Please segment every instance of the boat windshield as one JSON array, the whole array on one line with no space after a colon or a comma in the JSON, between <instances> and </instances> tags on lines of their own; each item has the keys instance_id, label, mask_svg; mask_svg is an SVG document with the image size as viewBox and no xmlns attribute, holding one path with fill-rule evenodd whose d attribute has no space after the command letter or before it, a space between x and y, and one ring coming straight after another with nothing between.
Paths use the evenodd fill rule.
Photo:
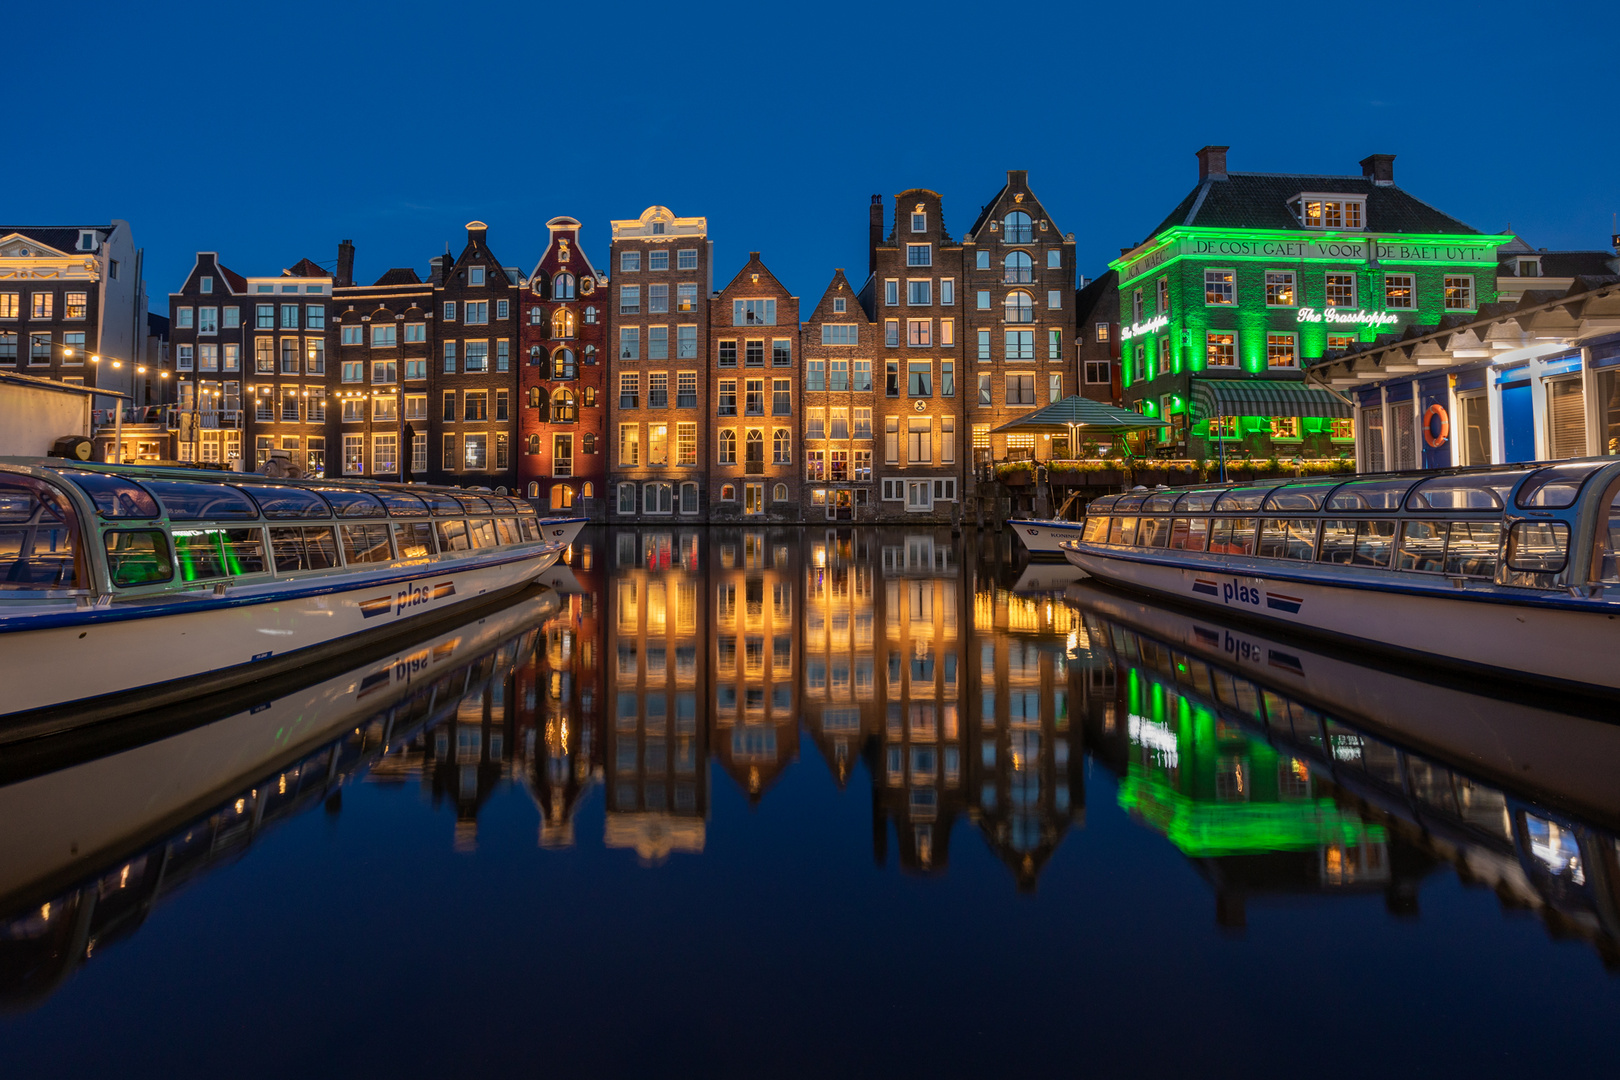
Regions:
<instances>
[{"instance_id":1,"label":"boat windshield","mask_svg":"<svg viewBox=\"0 0 1620 1080\"><path fill-rule=\"evenodd\" d=\"M1555 465L1536 472L1519 491L1514 502L1520 508L1566 508L1574 504L1581 488L1588 477L1606 463L1596 462L1581 462Z\"/></svg>"},{"instance_id":2,"label":"boat windshield","mask_svg":"<svg viewBox=\"0 0 1620 1080\"><path fill-rule=\"evenodd\" d=\"M132 518L151 519L160 517L162 513L151 494L138 485L122 477L87 471L62 469L57 472L76 485L92 498L101 516L111 518Z\"/></svg>"},{"instance_id":3,"label":"boat windshield","mask_svg":"<svg viewBox=\"0 0 1620 1080\"><path fill-rule=\"evenodd\" d=\"M1271 510L1296 511L1314 511L1319 510L1328 493L1341 484L1341 480L1334 481L1289 484L1274 490L1264 504L1265 508Z\"/></svg>"},{"instance_id":4,"label":"boat windshield","mask_svg":"<svg viewBox=\"0 0 1620 1080\"><path fill-rule=\"evenodd\" d=\"M330 507L318 494L302 488L262 485L241 485L243 489L259 504L265 518L275 520L323 518L332 517Z\"/></svg>"},{"instance_id":5,"label":"boat windshield","mask_svg":"<svg viewBox=\"0 0 1620 1080\"><path fill-rule=\"evenodd\" d=\"M1327 509L1331 511L1392 511L1400 509L1406 493L1417 480L1412 477L1355 481L1344 484L1329 497Z\"/></svg>"},{"instance_id":6,"label":"boat windshield","mask_svg":"<svg viewBox=\"0 0 1620 1080\"><path fill-rule=\"evenodd\" d=\"M1524 469L1508 471L1438 476L1421 482L1406 499L1406 508L1412 510L1480 510L1501 509L1508 493L1525 473Z\"/></svg>"},{"instance_id":7,"label":"boat windshield","mask_svg":"<svg viewBox=\"0 0 1620 1080\"><path fill-rule=\"evenodd\" d=\"M1258 510L1264 500L1278 485L1268 485L1264 487L1244 487L1230 489L1223 494L1216 504L1215 509L1221 511Z\"/></svg>"},{"instance_id":8,"label":"boat windshield","mask_svg":"<svg viewBox=\"0 0 1620 1080\"><path fill-rule=\"evenodd\" d=\"M38 481L0 482L0 590L48 590L74 587L78 576L75 549L74 515L68 501L61 493Z\"/></svg>"},{"instance_id":9,"label":"boat windshield","mask_svg":"<svg viewBox=\"0 0 1620 1080\"><path fill-rule=\"evenodd\" d=\"M251 520L259 517L258 507L241 491L225 484L191 481L156 480L148 479L144 484L158 499L172 521L225 520Z\"/></svg>"}]
</instances>

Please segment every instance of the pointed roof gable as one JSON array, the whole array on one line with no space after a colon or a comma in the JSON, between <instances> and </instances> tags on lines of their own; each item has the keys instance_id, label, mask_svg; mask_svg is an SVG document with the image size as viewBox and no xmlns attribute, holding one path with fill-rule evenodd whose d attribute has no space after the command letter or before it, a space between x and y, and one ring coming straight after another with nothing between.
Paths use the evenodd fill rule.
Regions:
<instances>
[{"instance_id":1,"label":"pointed roof gable","mask_svg":"<svg viewBox=\"0 0 1620 1080\"><path fill-rule=\"evenodd\" d=\"M717 295L725 295L736 289L774 288L790 298L796 300L791 293L771 272L761 259L760 252L751 252L748 262ZM794 325L797 321L796 311L794 319L779 321L779 325Z\"/></svg>"},{"instance_id":2,"label":"pointed roof gable","mask_svg":"<svg viewBox=\"0 0 1620 1080\"><path fill-rule=\"evenodd\" d=\"M531 279L540 272L555 251L560 250L561 242L567 242L571 254L567 270L577 277L591 277L603 280L602 276L597 273L588 255L579 243L578 236L584 226L578 220L568 216L557 216L545 223L548 230L548 243L530 275ZM572 239L565 235L559 239L559 233L572 235Z\"/></svg>"},{"instance_id":3,"label":"pointed roof gable","mask_svg":"<svg viewBox=\"0 0 1620 1080\"><path fill-rule=\"evenodd\" d=\"M975 241L989 222L1014 209L1023 210L1033 218L1047 221L1057 240L1066 239L1039 198L1028 185L1028 174L1026 170L1008 170L1006 181L991 200L984 206L967 234L967 239Z\"/></svg>"},{"instance_id":4,"label":"pointed roof gable","mask_svg":"<svg viewBox=\"0 0 1620 1080\"><path fill-rule=\"evenodd\" d=\"M843 269L835 269L833 276L821 297L806 319L807 323L826 318L834 318L842 322L857 320L871 324L871 319L860 304L857 290L849 282ZM834 312L832 300L841 295L849 301L844 312Z\"/></svg>"},{"instance_id":5,"label":"pointed roof gable","mask_svg":"<svg viewBox=\"0 0 1620 1080\"><path fill-rule=\"evenodd\" d=\"M291 268L283 270L282 276L299 277L325 277L329 278L333 276L332 272L326 270L307 258L303 258Z\"/></svg>"},{"instance_id":6,"label":"pointed roof gable","mask_svg":"<svg viewBox=\"0 0 1620 1080\"><path fill-rule=\"evenodd\" d=\"M406 267L404 268L391 268L378 278L373 287L421 284L421 280L414 269Z\"/></svg>"}]
</instances>

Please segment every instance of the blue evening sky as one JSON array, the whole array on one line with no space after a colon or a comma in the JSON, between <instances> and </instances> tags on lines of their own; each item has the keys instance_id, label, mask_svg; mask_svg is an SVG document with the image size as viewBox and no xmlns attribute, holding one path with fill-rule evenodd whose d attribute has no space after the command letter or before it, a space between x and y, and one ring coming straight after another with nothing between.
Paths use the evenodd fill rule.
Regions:
<instances>
[{"instance_id":1,"label":"blue evening sky","mask_svg":"<svg viewBox=\"0 0 1620 1080\"><path fill-rule=\"evenodd\" d=\"M28 4L7 9L10 164L0 180L0 219L58 225L126 218L147 254L147 282L159 312L199 250L215 250L238 273L273 274L304 256L331 265L339 238L354 238L361 281L462 245L467 220L486 220L496 255L527 272L541 252L547 218L567 213L584 221L584 247L604 270L609 223L656 203L709 219L720 288L755 249L808 307L838 266L863 279L868 196L921 185L943 193L948 227L959 237L1012 168L1024 168L1059 229L1077 235L1081 274L1096 275L1121 248L1141 239L1194 184L1199 146L1229 143L1233 171L1354 173L1368 152L1395 153L1398 184L1482 230L1513 228L1537 247L1606 247L1620 200L1620 149L1611 101L1592 89L1594 76L1611 68L1618 7L1608 4L1413 3L1291 7L1170 3L1086 5L638 5L578 3Z\"/></svg>"}]
</instances>

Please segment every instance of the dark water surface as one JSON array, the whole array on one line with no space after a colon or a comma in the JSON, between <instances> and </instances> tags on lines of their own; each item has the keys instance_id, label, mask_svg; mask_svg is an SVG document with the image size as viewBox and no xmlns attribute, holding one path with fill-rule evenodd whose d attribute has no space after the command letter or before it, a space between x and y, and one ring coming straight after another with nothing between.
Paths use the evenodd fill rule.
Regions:
<instances>
[{"instance_id":1,"label":"dark water surface","mask_svg":"<svg viewBox=\"0 0 1620 1080\"><path fill-rule=\"evenodd\" d=\"M318 671L99 736L0 753L0 1076L67 1076L872 1075L1605 1076L1614 1070L1620 999L1620 727L1485 687L1449 686L1071 582L1066 567L1022 565L1022 551L926 530L596 530L582 538L556 588L356 659L352 670Z\"/></svg>"}]
</instances>

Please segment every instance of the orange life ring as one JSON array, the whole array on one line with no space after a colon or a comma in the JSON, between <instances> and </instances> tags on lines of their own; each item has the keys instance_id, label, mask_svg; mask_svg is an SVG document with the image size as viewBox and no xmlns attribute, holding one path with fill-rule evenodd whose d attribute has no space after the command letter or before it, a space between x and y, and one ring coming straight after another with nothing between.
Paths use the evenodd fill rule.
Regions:
<instances>
[{"instance_id":1,"label":"orange life ring","mask_svg":"<svg viewBox=\"0 0 1620 1080\"><path fill-rule=\"evenodd\" d=\"M1431 448L1438 448L1446 442L1449 436L1449 417L1444 407L1438 403L1434 403L1426 411L1423 417L1423 436L1425 444ZM1437 434L1432 426L1433 421L1437 416L1439 420L1439 425Z\"/></svg>"}]
</instances>

